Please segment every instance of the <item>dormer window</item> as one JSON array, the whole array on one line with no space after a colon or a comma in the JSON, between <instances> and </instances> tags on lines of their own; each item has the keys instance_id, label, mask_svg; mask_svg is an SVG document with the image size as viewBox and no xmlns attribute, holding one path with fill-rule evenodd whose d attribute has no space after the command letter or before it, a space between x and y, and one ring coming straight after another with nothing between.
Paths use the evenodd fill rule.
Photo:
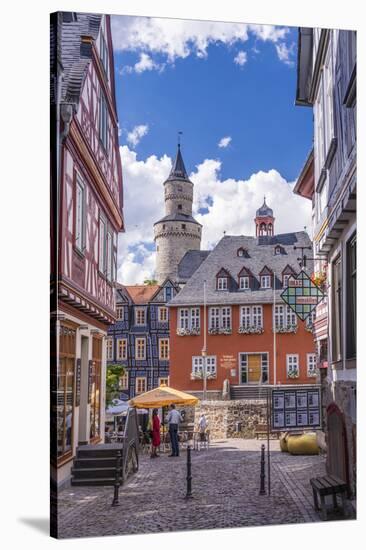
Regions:
<instances>
[{"instance_id":1,"label":"dormer window","mask_svg":"<svg viewBox=\"0 0 366 550\"><path fill-rule=\"evenodd\" d=\"M243 276L239 277L239 286L240 290L246 290L250 289L250 278L247 276Z\"/></svg>"},{"instance_id":2,"label":"dormer window","mask_svg":"<svg viewBox=\"0 0 366 550\"><path fill-rule=\"evenodd\" d=\"M282 272L282 284L284 288L288 287L289 279L291 277L295 277L296 275L291 266L289 265L287 265L285 269Z\"/></svg>"},{"instance_id":3,"label":"dormer window","mask_svg":"<svg viewBox=\"0 0 366 550\"><path fill-rule=\"evenodd\" d=\"M226 277L218 277L217 280L217 290L227 290L228 288L228 278Z\"/></svg>"},{"instance_id":4,"label":"dormer window","mask_svg":"<svg viewBox=\"0 0 366 550\"><path fill-rule=\"evenodd\" d=\"M248 252L245 248L241 247L237 250L237 255L238 257L242 257L249 258L249 256Z\"/></svg>"},{"instance_id":5,"label":"dormer window","mask_svg":"<svg viewBox=\"0 0 366 550\"><path fill-rule=\"evenodd\" d=\"M288 287L288 281L291 275L285 274L287 275L283 275L283 287Z\"/></svg>"},{"instance_id":6,"label":"dormer window","mask_svg":"<svg viewBox=\"0 0 366 550\"><path fill-rule=\"evenodd\" d=\"M271 288L271 276L269 275L261 275L260 280L260 284L261 288L267 289L265 288Z\"/></svg>"},{"instance_id":7,"label":"dormer window","mask_svg":"<svg viewBox=\"0 0 366 550\"><path fill-rule=\"evenodd\" d=\"M277 255L281 254L281 247L277 246L275 248L275 255Z\"/></svg>"}]
</instances>

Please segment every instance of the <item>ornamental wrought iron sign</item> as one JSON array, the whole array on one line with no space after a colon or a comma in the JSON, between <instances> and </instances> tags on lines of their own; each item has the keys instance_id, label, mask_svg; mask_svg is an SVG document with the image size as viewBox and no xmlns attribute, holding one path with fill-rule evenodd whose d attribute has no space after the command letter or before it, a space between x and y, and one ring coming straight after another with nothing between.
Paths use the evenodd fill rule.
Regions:
<instances>
[{"instance_id":1,"label":"ornamental wrought iron sign","mask_svg":"<svg viewBox=\"0 0 366 550\"><path fill-rule=\"evenodd\" d=\"M321 398L320 387L316 386L309 387L301 386L295 388L273 389L271 395L271 408L272 414L271 431L278 431L280 430L287 431L309 428L315 429L321 427Z\"/></svg>"},{"instance_id":2,"label":"ornamental wrought iron sign","mask_svg":"<svg viewBox=\"0 0 366 550\"><path fill-rule=\"evenodd\" d=\"M302 321L306 320L307 318L315 308L323 299L325 295L321 289L316 285L304 271L302 271L295 277L290 277L288 280L288 286L281 294L282 299L296 314Z\"/></svg>"}]
</instances>

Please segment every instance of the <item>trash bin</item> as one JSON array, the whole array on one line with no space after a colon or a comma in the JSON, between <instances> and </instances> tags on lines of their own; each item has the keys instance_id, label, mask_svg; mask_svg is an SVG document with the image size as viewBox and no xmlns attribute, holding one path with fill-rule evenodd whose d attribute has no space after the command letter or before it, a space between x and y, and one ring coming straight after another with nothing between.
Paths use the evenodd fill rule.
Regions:
<instances>
[{"instance_id":1,"label":"trash bin","mask_svg":"<svg viewBox=\"0 0 366 550\"><path fill-rule=\"evenodd\" d=\"M235 422L235 432L239 433L240 431L241 433L242 424L241 422Z\"/></svg>"}]
</instances>

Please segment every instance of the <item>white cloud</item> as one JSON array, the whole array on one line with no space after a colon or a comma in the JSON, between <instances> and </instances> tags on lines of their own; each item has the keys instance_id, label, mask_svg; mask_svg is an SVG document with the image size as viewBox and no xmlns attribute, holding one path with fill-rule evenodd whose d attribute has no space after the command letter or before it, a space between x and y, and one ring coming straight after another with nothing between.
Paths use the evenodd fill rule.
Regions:
<instances>
[{"instance_id":1,"label":"white cloud","mask_svg":"<svg viewBox=\"0 0 366 550\"><path fill-rule=\"evenodd\" d=\"M140 53L140 57L139 61L134 64L133 66L127 65L122 68L120 72L122 74L135 72L139 74L146 71L150 71L154 69L159 71L159 73L163 71L165 67L165 63L161 64L157 63L153 60L151 56L143 52Z\"/></svg>"},{"instance_id":2,"label":"white cloud","mask_svg":"<svg viewBox=\"0 0 366 550\"><path fill-rule=\"evenodd\" d=\"M311 202L292 193L294 183L289 183L274 169L267 172L259 171L246 180L238 180L230 178L223 180L220 177L221 162L217 160L205 159L189 177L194 183L194 205L193 214L203 227L202 249L210 249L221 239L223 233L235 235L254 235L254 222L255 212L262 204L264 194L267 203L274 211L276 233L303 230L303 226L311 227ZM153 278L155 270L155 250L153 236L153 224L164 215L163 183L171 170L171 159L166 155L160 158L153 155L144 160L138 160L135 152L130 150L127 145L120 148L123 170L124 192L124 211L127 231L119 236L118 247L118 281L125 284L134 284L141 283L147 278ZM204 207L206 214L198 213Z\"/></svg>"},{"instance_id":3,"label":"white cloud","mask_svg":"<svg viewBox=\"0 0 366 550\"><path fill-rule=\"evenodd\" d=\"M280 43L275 45L277 53L278 56L281 61L288 65L292 67L295 65L294 60L290 58L293 56L295 48L295 43L293 43L289 46L287 46L285 42Z\"/></svg>"},{"instance_id":4,"label":"white cloud","mask_svg":"<svg viewBox=\"0 0 366 550\"><path fill-rule=\"evenodd\" d=\"M128 143L134 147L136 147L142 138L144 136L148 133L149 127L148 125L139 125L134 127L132 131L127 133L127 139Z\"/></svg>"},{"instance_id":5,"label":"white cloud","mask_svg":"<svg viewBox=\"0 0 366 550\"><path fill-rule=\"evenodd\" d=\"M112 16L112 23L113 43L115 49L121 51L142 51L162 55L166 58L166 62L173 63L178 58L185 58L192 54L202 58L207 57L207 50L210 44L220 43L230 46L237 42L245 43L251 34L259 40L272 42L276 45L280 40L284 40L289 31L287 27L279 27L271 25L252 25L241 23L233 23L209 21L186 20L163 18L155 18L124 16ZM161 65L150 58L152 64L151 68L161 69ZM125 67L121 72L132 72L135 67Z\"/></svg>"},{"instance_id":6,"label":"white cloud","mask_svg":"<svg viewBox=\"0 0 366 550\"><path fill-rule=\"evenodd\" d=\"M247 61L247 53L243 51L239 51L237 55L234 59L234 63L238 64L239 66L243 66Z\"/></svg>"},{"instance_id":7,"label":"white cloud","mask_svg":"<svg viewBox=\"0 0 366 550\"><path fill-rule=\"evenodd\" d=\"M227 137L224 137L219 141L218 146L220 148L225 148L229 145L232 140L233 139L229 136L225 136Z\"/></svg>"}]
</instances>

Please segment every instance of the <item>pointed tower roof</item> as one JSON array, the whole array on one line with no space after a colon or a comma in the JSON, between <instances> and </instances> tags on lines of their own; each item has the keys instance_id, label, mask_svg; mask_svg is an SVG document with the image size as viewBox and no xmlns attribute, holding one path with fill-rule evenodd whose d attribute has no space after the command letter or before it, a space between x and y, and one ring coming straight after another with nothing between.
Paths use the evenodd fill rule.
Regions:
<instances>
[{"instance_id":1,"label":"pointed tower roof","mask_svg":"<svg viewBox=\"0 0 366 550\"><path fill-rule=\"evenodd\" d=\"M178 142L178 147L176 156L172 166L171 172L170 172L169 176L166 181L170 181L180 179L187 181L190 181L186 170L185 167L180 148L180 144Z\"/></svg>"},{"instance_id":2,"label":"pointed tower roof","mask_svg":"<svg viewBox=\"0 0 366 550\"><path fill-rule=\"evenodd\" d=\"M263 204L256 212L256 217L266 217L268 216L273 217L273 210L267 206L265 197L264 195L264 200Z\"/></svg>"}]
</instances>

